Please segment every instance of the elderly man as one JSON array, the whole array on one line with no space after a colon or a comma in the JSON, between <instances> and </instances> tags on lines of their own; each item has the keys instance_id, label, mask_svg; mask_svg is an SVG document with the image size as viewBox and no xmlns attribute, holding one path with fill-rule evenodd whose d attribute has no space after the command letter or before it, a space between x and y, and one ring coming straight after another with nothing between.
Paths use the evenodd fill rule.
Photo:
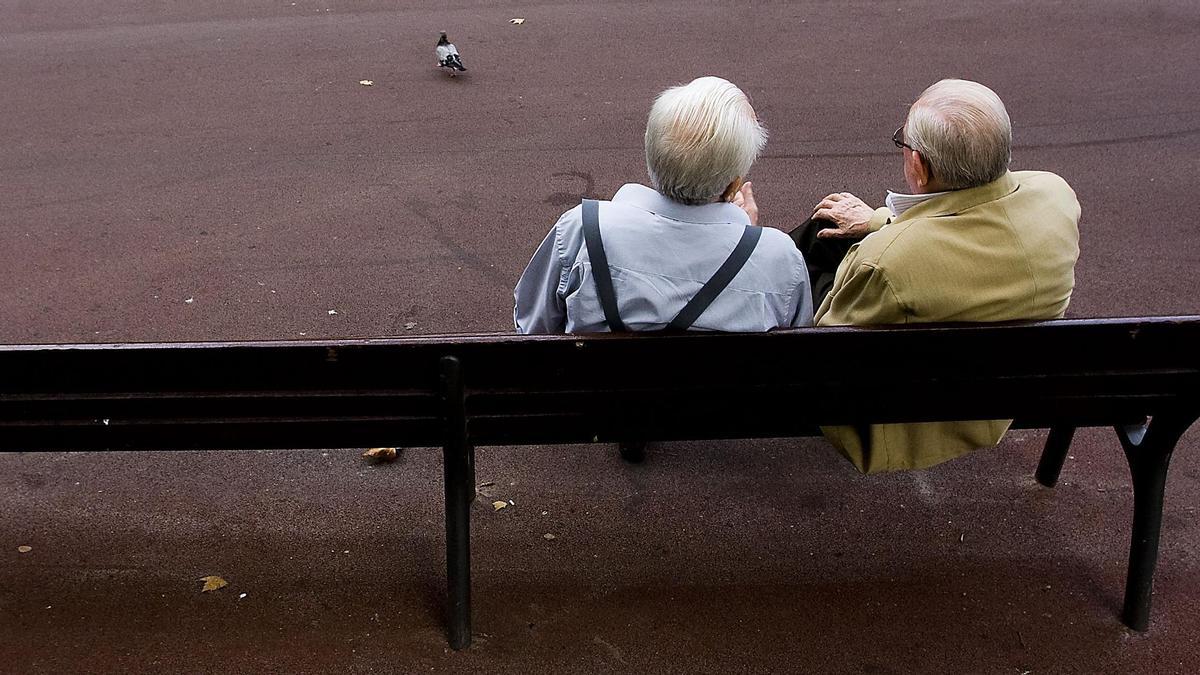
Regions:
<instances>
[{"instance_id":1,"label":"elderly man","mask_svg":"<svg viewBox=\"0 0 1200 675\"><path fill-rule=\"evenodd\" d=\"M1057 174L1035 171L1010 172L1011 125L1004 104L994 92L980 83L949 79L930 86L911 107L905 122L892 139L902 153L903 171L909 194L888 193L885 207L873 209L850 193L831 194L818 204L812 219L792 233L809 260L818 296L817 324L822 326L951 322L984 322L1062 318L1073 290L1080 208L1073 190ZM930 466L978 448L997 445L1010 421L962 422L825 428L825 434L861 470L870 472ZM862 359L903 359L904 354L861 354Z\"/></svg>"},{"instance_id":2,"label":"elderly man","mask_svg":"<svg viewBox=\"0 0 1200 675\"><path fill-rule=\"evenodd\" d=\"M535 253L515 288L514 324L521 333L675 330L764 331L781 326L798 326L811 324L812 302L804 259L788 236L777 230L759 227L750 184L742 182L765 143L766 135L744 93L728 81L714 77L703 77L661 93L651 109L645 133L645 156L652 188L633 183L622 186L611 201L587 201L562 215ZM736 197L744 207L730 202Z\"/></svg>"}]
</instances>

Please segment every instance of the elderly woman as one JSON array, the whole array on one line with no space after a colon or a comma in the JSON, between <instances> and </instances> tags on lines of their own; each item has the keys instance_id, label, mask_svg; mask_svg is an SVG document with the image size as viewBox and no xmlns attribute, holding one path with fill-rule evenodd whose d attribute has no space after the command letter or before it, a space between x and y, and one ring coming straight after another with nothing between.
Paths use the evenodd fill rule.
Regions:
<instances>
[{"instance_id":1,"label":"elderly woman","mask_svg":"<svg viewBox=\"0 0 1200 675\"><path fill-rule=\"evenodd\" d=\"M645 154L652 188L630 182L619 189L611 201L587 201L562 215L538 248L515 288L514 323L521 333L543 333L659 330L764 331L777 327L811 325L812 305L809 278L802 255L789 237L777 230L759 227L750 184L742 182L767 139L745 94L733 84L718 77L704 77L662 92L651 109L645 134Z\"/></svg>"}]
</instances>

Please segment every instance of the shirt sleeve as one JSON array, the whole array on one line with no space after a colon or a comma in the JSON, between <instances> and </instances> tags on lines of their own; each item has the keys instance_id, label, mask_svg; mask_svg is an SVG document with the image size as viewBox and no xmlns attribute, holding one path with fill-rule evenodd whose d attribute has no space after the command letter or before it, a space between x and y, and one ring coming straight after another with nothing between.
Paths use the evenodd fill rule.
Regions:
<instances>
[{"instance_id":1,"label":"shirt sleeve","mask_svg":"<svg viewBox=\"0 0 1200 675\"><path fill-rule=\"evenodd\" d=\"M566 325L566 311L565 302L560 292L567 271L559 258L557 242L558 230L556 225L550 231L536 251L514 289L514 324L517 331L523 334L564 333Z\"/></svg>"},{"instance_id":2,"label":"shirt sleeve","mask_svg":"<svg viewBox=\"0 0 1200 675\"><path fill-rule=\"evenodd\" d=\"M840 269L833 288L817 313L817 324L823 326L905 324L910 315L890 284L884 271L872 264L858 263L846 267L844 271Z\"/></svg>"},{"instance_id":3,"label":"shirt sleeve","mask_svg":"<svg viewBox=\"0 0 1200 675\"><path fill-rule=\"evenodd\" d=\"M813 318L814 312L812 294L806 263L801 255L798 262L799 278L795 291L798 296L795 300L797 309L791 323L791 327L804 327L813 325Z\"/></svg>"}]
</instances>

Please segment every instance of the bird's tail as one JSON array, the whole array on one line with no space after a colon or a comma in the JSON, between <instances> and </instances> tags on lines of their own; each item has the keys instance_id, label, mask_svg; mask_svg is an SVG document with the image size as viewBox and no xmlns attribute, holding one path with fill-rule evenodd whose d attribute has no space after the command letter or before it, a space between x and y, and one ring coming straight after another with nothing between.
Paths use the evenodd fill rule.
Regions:
<instances>
[{"instance_id":1,"label":"bird's tail","mask_svg":"<svg viewBox=\"0 0 1200 675\"><path fill-rule=\"evenodd\" d=\"M460 58L456 55L452 55L450 58L450 66L456 70L463 71L467 70L462 63Z\"/></svg>"}]
</instances>

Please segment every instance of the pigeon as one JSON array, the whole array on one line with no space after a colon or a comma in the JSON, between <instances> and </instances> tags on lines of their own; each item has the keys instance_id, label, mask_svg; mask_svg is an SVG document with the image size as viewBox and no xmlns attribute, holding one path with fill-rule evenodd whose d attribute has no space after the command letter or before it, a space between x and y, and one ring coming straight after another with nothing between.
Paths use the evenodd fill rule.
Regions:
<instances>
[{"instance_id":1,"label":"pigeon","mask_svg":"<svg viewBox=\"0 0 1200 675\"><path fill-rule=\"evenodd\" d=\"M445 32L441 32L435 51L438 63L438 67L449 69L449 73L451 77L456 77L456 71L467 71L462 62L457 49L454 44L450 43Z\"/></svg>"}]
</instances>

